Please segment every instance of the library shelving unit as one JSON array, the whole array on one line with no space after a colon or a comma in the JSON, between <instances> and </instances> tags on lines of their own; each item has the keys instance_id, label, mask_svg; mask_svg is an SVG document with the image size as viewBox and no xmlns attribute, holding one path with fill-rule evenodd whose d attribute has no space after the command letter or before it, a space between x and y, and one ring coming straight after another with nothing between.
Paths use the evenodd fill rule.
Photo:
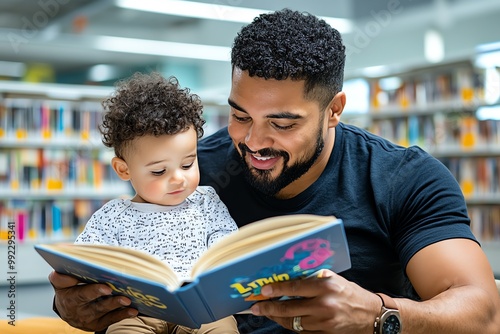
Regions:
<instances>
[{"instance_id":1,"label":"library shelving unit","mask_svg":"<svg viewBox=\"0 0 500 334\"><path fill-rule=\"evenodd\" d=\"M46 281L50 269L33 250L33 245L40 242L73 241L92 213L106 201L112 198L129 196L131 192L130 186L116 177L110 165L113 152L102 144L97 127L102 115L101 101L112 92L112 88L77 85L43 84L30 84L18 82L0 82L0 256L14 266L2 270L17 273L17 283L34 283Z\"/></svg>"},{"instance_id":2,"label":"library shelving unit","mask_svg":"<svg viewBox=\"0 0 500 334\"><path fill-rule=\"evenodd\" d=\"M364 77L369 87L369 111L366 115L368 130L403 146L417 145L432 154L447 166L459 183L466 200L471 221L471 228L482 244L496 273L500 275L500 118L480 118L478 110L486 105L484 97L487 84L500 85L500 83L485 83L483 69L476 68L470 59L443 64L421 67L390 73L376 77Z\"/></svg>"},{"instance_id":3,"label":"library shelving unit","mask_svg":"<svg viewBox=\"0 0 500 334\"><path fill-rule=\"evenodd\" d=\"M0 252L1 264L5 258L9 264L3 271L16 273L16 283L23 284L46 282L51 269L34 250L33 245L37 243L47 243L59 241L72 242L93 213L111 198L132 196L132 187L117 177L110 165L114 153L103 145L98 128L102 115L101 101L111 94L114 87L54 84L33 84L21 82L0 81ZM227 107L204 99L205 136L227 124ZM1 280L0 286L8 284L7 280Z\"/></svg>"}]
</instances>

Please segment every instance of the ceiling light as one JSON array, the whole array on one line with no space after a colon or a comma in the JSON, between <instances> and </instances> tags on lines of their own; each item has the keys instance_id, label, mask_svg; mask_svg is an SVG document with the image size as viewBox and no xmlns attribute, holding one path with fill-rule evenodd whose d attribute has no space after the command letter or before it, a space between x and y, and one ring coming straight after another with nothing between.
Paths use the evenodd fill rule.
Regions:
<instances>
[{"instance_id":1,"label":"ceiling light","mask_svg":"<svg viewBox=\"0 0 500 334\"><path fill-rule=\"evenodd\" d=\"M497 42L487 43L479 45L476 47L476 51L479 53L486 52L496 51L500 50L500 41Z\"/></svg>"},{"instance_id":2,"label":"ceiling light","mask_svg":"<svg viewBox=\"0 0 500 334\"><path fill-rule=\"evenodd\" d=\"M72 100L78 100L86 98L97 99L101 99L105 96L109 95L112 91L113 87L79 85L70 84L50 83L33 83L17 81L0 81L0 91L7 91L14 93L37 95L43 95L53 99Z\"/></svg>"},{"instance_id":3,"label":"ceiling light","mask_svg":"<svg viewBox=\"0 0 500 334\"><path fill-rule=\"evenodd\" d=\"M424 49L425 57L429 62L433 63L437 63L443 60L445 55L444 39L441 33L434 29L430 29L425 32L424 41Z\"/></svg>"},{"instance_id":4,"label":"ceiling light","mask_svg":"<svg viewBox=\"0 0 500 334\"><path fill-rule=\"evenodd\" d=\"M115 3L118 7L136 10L181 16L243 23L250 23L256 17L263 13L272 12L272 10L248 8L190 1L172 0L116 0ZM350 20L341 18L323 17L319 17L336 29L341 33L348 33L352 31L352 26Z\"/></svg>"},{"instance_id":5,"label":"ceiling light","mask_svg":"<svg viewBox=\"0 0 500 334\"><path fill-rule=\"evenodd\" d=\"M382 76L387 75L391 72L390 67L385 65L377 65L379 66L375 66L367 67L362 69L361 72L363 76L372 77L378 77Z\"/></svg>"},{"instance_id":6,"label":"ceiling light","mask_svg":"<svg viewBox=\"0 0 500 334\"><path fill-rule=\"evenodd\" d=\"M154 55L196 59L222 61L230 61L230 47L195 44L171 42L165 41L149 40L128 38L107 36L97 36L95 41L94 47L101 50L129 53Z\"/></svg>"}]
</instances>

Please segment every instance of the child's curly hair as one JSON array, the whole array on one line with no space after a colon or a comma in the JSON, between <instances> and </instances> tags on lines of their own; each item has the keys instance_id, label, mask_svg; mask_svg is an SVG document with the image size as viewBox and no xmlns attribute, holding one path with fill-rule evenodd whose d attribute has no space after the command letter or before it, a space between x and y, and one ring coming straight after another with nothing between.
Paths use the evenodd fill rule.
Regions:
<instances>
[{"instance_id":1,"label":"child's curly hair","mask_svg":"<svg viewBox=\"0 0 500 334\"><path fill-rule=\"evenodd\" d=\"M319 101L320 105L325 107L337 93L342 90L345 59L345 50L340 33L325 22L310 14L287 9L261 15L253 20L250 24L242 28L234 40L231 53L231 62L232 66L248 72L251 77L255 76L267 79L285 80L289 78L293 80L305 80L305 95L307 99Z\"/></svg>"},{"instance_id":2,"label":"child's curly hair","mask_svg":"<svg viewBox=\"0 0 500 334\"><path fill-rule=\"evenodd\" d=\"M133 139L146 135L158 136L167 134L172 135L185 131L192 126L196 131L200 139L203 135L203 126L205 121L202 117L202 104L200 98L195 94L191 94L188 88L181 88L177 79L173 75L167 79L157 72L153 72L149 74L136 73L129 78L117 82L115 92L107 99L102 102L105 112L99 129L103 137L102 141L105 146L114 148L115 155L122 159L124 151Z\"/></svg>"}]
</instances>

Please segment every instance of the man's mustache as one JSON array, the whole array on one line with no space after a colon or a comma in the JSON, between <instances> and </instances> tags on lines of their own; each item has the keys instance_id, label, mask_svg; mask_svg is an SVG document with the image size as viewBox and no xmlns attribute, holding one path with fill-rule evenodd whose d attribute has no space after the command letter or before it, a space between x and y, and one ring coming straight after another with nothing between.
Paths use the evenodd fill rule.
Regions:
<instances>
[{"instance_id":1,"label":"man's mustache","mask_svg":"<svg viewBox=\"0 0 500 334\"><path fill-rule=\"evenodd\" d=\"M238 143L238 147L242 153L243 157L246 153L253 154L257 154L261 156L280 156L286 158L288 158L288 153L284 151L275 150L270 148L264 148L256 151L252 151L247 145L243 143Z\"/></svg>"}]
</instances>

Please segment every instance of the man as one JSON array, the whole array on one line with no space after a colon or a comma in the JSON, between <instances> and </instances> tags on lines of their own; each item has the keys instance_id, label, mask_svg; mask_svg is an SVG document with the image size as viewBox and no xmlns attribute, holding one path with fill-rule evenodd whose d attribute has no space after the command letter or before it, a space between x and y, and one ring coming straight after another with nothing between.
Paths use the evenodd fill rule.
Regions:
<instances>
[{"instance_id":1,"label":"man","mask_svg":"<svg viewBox=\"0 0 500 334\"><path fill-rule=\"evenodd\" d=\"M302 213L334 215L344 220L353 268L338 275L330 272L325 278L278 283L264 287L261 292L270 296L298 296L303 298L282 301L268 301L255 304L252 308L253 315L238 315L240 333L320 332L326 333L406 333L498 333L500 326L500 302L490 265L470 230L465 202L457 182L440 162L416 147L405 149L355 127L341 123L340 119L346 100L342 87L345 50L338 32L314 16L287 10L261 16L242 29L235 40L232 51L232 86L228 101L231 108L228 127L200 142L199 155L202 183L215 187L239 227L268 216ZM129 305L125 297L104 298L111 292L103 285L75 286L77 280L53 273L50 278L56 290L55 305L62 318L77 327L93 330L101 329L122 318L135 315L135 310L118 307Z\"/></svg>"}]
</instances>

